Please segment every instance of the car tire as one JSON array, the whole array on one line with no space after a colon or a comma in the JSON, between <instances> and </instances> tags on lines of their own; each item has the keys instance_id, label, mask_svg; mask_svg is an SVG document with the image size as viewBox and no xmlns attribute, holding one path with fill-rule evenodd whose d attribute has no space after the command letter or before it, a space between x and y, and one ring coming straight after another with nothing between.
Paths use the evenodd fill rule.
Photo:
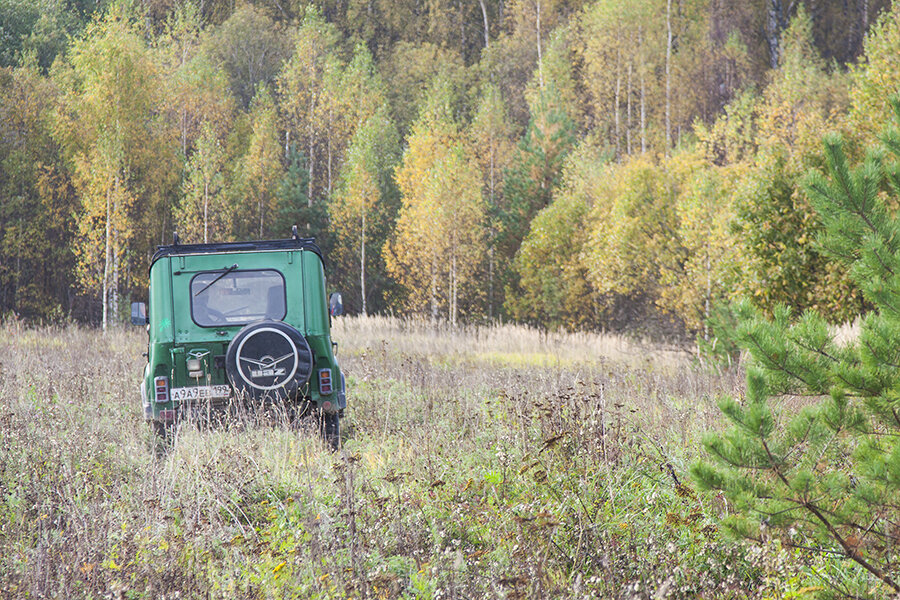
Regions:
<instances>
[{"instance_id":1,"label":"car tire","mask_svg":"<svg viewBox=\"0 0 900 600\"><path fill-rule=\"evenodd\" d=\"M235 391L243 397L256 402L297 399L303 395L303 388L308 382L313 369L313 356L308 342L297 329L281 321L265 320L249 324L239 331L231 341L226 352L225 367L228 378Z\"/></svg>"},{"instance_id":2,"label":"car tire","mask_svg":"<svg viewBox=\"0 0 900 600\"><path fill-rule=\"evenodd\" d=\"M333 451L337 451L340 447L341 442L340 425L340 416L336 413L322 413L320 421L320 430L324 440L328 446Z\"/></svg>"}]
</instances>

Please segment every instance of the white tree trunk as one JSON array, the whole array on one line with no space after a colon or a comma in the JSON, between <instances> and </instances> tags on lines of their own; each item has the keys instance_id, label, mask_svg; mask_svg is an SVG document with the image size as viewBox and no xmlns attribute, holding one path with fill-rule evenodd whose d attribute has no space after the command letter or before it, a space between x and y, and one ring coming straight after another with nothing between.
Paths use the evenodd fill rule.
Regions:
<instances>
[{"instance_id":1,"label":"white tree trunk","mask_svg":"<svg viewBox=\"0 0 900 600\"><path fill-rule=\"evenodd\" d=\"M536 5L536 23L538 66L539 83L540 89L543 90L544 88L543 67L542 62L542 46L541 23L541 0L537 0Z\"/></svg>"},{"instance_id":2,"label":"white tree trunk","mask_svg":"<svg viewBox=\"0 0 900 600\"><path fill-rule=\"evenodd\" d=\"M262 193L261 192L258 198L259 222L259 239L263 239L263 223L264 225L263 210L264 202Z\"/></svg>"},{"instance_id":3,"label":"white tree trunk","mask_svg":"<svg viewBox=\"0 0 900 600\"><path fill-rule=\"evenodd\" d=\"M457 274L457 258L456 245L454 244L451 254L450 274L449 281L450 285L449 312L449 318L451 325L455 327L457 323L457 301L458 293L457 289L458 285Z\"/></svg>"},{"instance_id":4,"label":"white tree trunk","mask_svg":"<svg viewBox=\"0 0 900 600\"><path fill-rule=\"evenodd\" d=\"M332 188L332 168L333 146L332 142L333 134L332 136L333 128L333 117L332 110L329 108L329 133L327 139L327 183L326 187L327 195L330 196Z\"/></svg>"},{"instance_id":5,"label":"white tree trunk","mask_svg":"<svg viewBox=\"0 0 900 600\"><path fill-rule=\"evenodd\" d=\"M308 171L309 175L308 186L308 208L312 208L313 197L314 175L315 166L314 149L314 125L313 120L315 100L313 95L311 95L309 105L307 129L308 145L308 154L307 158L309 167ZM307 222L307 229L311 228L311 224Z\"/></svg>"},{"instance_id":6,"label":"white tree trunk","mask_svg":"<svg viewBox=\"0 0 900 600\"><path fill-rule=\"evenodd\" d=\"M112 239L110 246L110 254L113 262L112 277L110 288L110 297L109 320L111 324L116 325L119 313L118 298L119 263L120 259L118 232L114 224L110 223L110 228ZM118 203L121 196L121 182L118 171L115 177L115 185L112 200L112 210L111 214L114 218L118 211Z\"/></svg>"},{"instance_id":7,"label":"white tree trunk","mask_svg":"<svg viewBox=\"0 0 900 600\"><path fill-rule=\"evenodd\" d=\"M646 114L645 93L646 95L644 74L642 69L640 76L640 84L641 88L640 93L640 124L641 146L641 153L646 153Z\"/></svg>"},{"instance_id":8,"label":"white tree trunk","mask_svg":"<svg viewBox=\"0 0 900 600\"><path fill-rule=\"evenodd\" d=\"M209 178L208 173L204 173L204 204L203 217L204 223L203 232L204 230L203 239L204 243L208 243L208 210L209 188Z\"/></svg>"},{"instance_id":9,"label":"white tree trunk","mask_svg":"<svg viewBox=\"0 0 900 600\"><path fill-rule=\"evenodd\" d=\"M667 0L666 22L667 34L665 71L665 118L666 144L665 153L668 157L672 144L671 104L671 60L673 41L673 36L671 20L671 16L672 0Z\"/></svg>"},{"instance_id":10,"label":"white tree trunk","mask_svg":"<svg viewBox=\"0 0 900 600\"><path fill-rule=\"evenodd\" d=\"M365 261L366 257L366 212L363 208L362 215L362 227L361 234L360 257L360 274L361 296L361 306L363 316L367 316L366 289L365 271L366 271Z\"/></svg>"},{"instance_id":11,"label":"white tree trunk","mask_svg":"<svg viewBox=\"0 0 900 600\"><path fill-rule=\"evenodd\" d=\"M484 0L479 0L480 5L483 17L484 27L484 36L485 48L489 48L489 28L488 17L486 7Z\"/></svg>"},{"instance_id":12,"label":"white tree trunk","mask_svg":"<svg viewBox=\"0 0 900 600\"><path fill-rule=\"evenodd\" d=\"M439 315L438 311L437 292L437 274L436 257L433 257L430 265L431 275L430 298L431 317L432 323L436 323Z\"/></svg>"},{"instance_id":13,"label":"white tree trunk","mask_svg":"<svg viewBox=\"0 0 900 600\"><path fill-rule=\"evenodd\" d=\"M620 63L621 55L620 51L617 47L616 58L616 82L614 98L614 120L615 142L615 151L617 160L621 160L621 129L620 106L621 78L621 65Z\"/></svg>"},{"instance_id":14,"label":"white tree trunk","mask_svg":"<svg viewBox=\"0 0 900 600\"><path fill-rule=\"evenodd\" d=\"M632 155L632 143L631 139L632 123L632 85L633 65L630 61L627 68L627 82L626 87L627 91L626 110L626 126L625 130L626 142L626 152L628 155Z\"/></svg>"},{"instance_id":15,"label":"white tree trunk","mask_svg":"<svg viewBox=\"0 0 900 600\"><path fill-rule=\"evenodd\" d=\"M112 190L108 187L106 197L105 243L104 246L104 265L102 281L102 328L105 332L108 326L109 292L110 251L111 249L111 198Z\"/></svg>"}]
</instances>

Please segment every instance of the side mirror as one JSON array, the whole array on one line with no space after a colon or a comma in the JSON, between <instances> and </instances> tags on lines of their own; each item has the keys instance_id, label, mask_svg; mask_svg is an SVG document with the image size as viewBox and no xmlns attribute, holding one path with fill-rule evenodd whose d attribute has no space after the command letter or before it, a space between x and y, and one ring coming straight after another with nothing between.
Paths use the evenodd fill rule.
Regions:
<instances>
[{"instance_id":1,"label":"side mirror","mask_svg":"<svg viewBox=\"0 0 900 600\"><path fill-rule=\"evenodd\" d=\"M131 323L134 325L147 325L148 321L146 308L146 304L142 302L135 302L131 304Z\"/></svg>"},{"instance_id":2,"label":"side mirror","mask_svg":"<svg viewBox=\"0 0 900 600\"><path fill-rule=\"evenodd\" d=\"M329 298L329 304L330 312L331 316L340 316L344 314L344 309L342 300L342 296L340 292L333 292Z\"/></svg>"}]
</instances>

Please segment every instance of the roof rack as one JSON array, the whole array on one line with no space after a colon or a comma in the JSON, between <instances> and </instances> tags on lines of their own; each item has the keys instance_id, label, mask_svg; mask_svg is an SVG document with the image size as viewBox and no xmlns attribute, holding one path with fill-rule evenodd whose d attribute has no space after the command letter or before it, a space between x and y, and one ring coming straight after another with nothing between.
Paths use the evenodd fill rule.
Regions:
<instances>
[{"instance_id":1,"label":"roof rack","mask_svg":"<svg viewBox=\"0 0 900 600\"><path fill-rule=\"evenodd\" d=\"M318 255L324 264L324 258L321 250L313 237L306 238L294 237L287 239L199 244L182 244L178 242L176 236L174 245L158 245L150 261L150 267L159 259L168 256L176 256L219 253L244 251L248 252L274 250L293 250L297 249L311 251Z\"/></svg>"}]
</instances>

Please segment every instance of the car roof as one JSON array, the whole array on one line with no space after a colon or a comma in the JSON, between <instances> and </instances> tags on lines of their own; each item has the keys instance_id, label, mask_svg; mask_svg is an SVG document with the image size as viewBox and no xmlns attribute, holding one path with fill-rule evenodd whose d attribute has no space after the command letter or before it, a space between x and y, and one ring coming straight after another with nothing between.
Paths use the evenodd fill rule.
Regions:
<instances>
[{"instance_id":1,"label":"car roof","mask_svg":"<svg viewBox=\"0 0 900 600\"><path fill-rule=\"evenodd\" d=\"M214 243L204 244L182 244L178 243L158 246L151 259L150 264L151 269L156 261L164 257L239 252L251 252L289 250L306 250L315 253L322 261L324 267L324 258L321 250L312 237L308 238L293 237L288 239Z\"/></svg>"}]
</instances>

